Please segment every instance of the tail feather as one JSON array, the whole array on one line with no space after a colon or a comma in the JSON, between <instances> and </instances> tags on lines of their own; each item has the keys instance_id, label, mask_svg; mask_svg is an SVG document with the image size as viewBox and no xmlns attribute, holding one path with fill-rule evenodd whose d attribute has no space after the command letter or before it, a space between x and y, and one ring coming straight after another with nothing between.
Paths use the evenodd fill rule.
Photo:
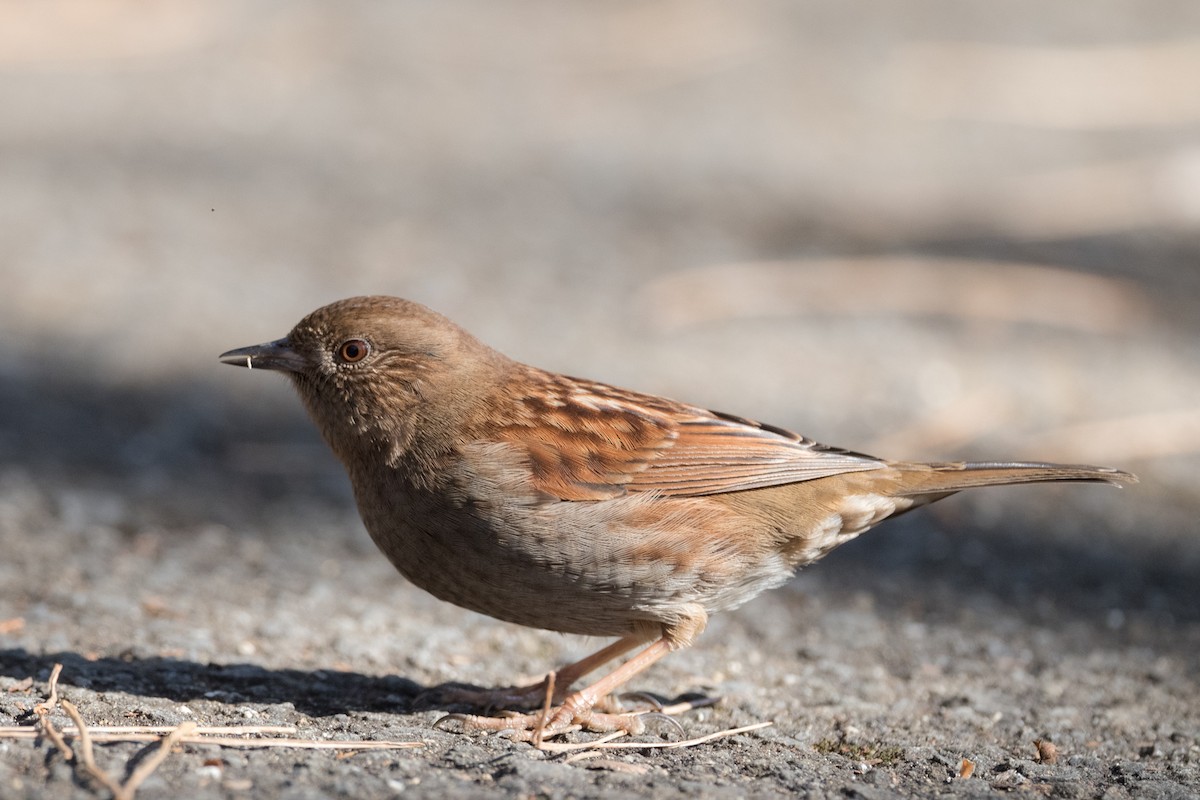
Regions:
<instances>
[{"instance_id":1,"label":"tail feather","mask_svg":"<svg viewBox=\"0 0 1200 800\"><path fill-rule=\"evenodd\" d=\"M901 494L908 495L946 494L974 487L1060 481L1099 482L1120 486L1139 482L1135 475L1119 469L1086 465L1071 465L1033 462L945 462L939 463L899 465L904 476Z\"/></svg>"}]
</instances>

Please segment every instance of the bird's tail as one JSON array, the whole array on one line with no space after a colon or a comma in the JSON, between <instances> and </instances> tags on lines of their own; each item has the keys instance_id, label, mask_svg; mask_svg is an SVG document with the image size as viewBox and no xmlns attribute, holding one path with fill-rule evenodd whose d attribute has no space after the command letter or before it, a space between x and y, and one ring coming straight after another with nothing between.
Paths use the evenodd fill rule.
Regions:
<instances>
[{"instance_id":1,"label":"bird's tail","mask_svg":"<svg viewBox=\"0 0 1200 800\"><path fill-rule=\"evenodd\" d=\"M1031 462L945 462L938 463L898 465L903 475L900 493L907 496L943 495L974 487L1060 481L1099 482L1120 486L1139 482L1135 475L1118 469L1085 465L1071 465Z\"/></svg>"}]
</instances>

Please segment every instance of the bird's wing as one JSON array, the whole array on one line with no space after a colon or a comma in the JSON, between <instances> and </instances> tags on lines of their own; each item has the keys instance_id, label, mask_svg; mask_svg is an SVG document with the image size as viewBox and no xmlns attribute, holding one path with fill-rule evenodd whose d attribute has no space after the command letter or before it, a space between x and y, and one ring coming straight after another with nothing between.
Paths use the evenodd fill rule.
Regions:
<instances>
[{"instance_id":1,"label":"bird's wing","mask_svg":"<svg viewBox=\"0 0 1200 800\"><path fill-rule=\"evenodd\" d=\"M537 490L554 498L579 501L607 499L631 492L652 492L665 496L694 496L718 494L811 480L834 475L881 468L886 464L877 458L824 446L793 433L745 419L584 380L543 373L535 391L521 393L511 416L492 434L496 439L522 448L527 454Z\"/></svg>"}]
</instances>

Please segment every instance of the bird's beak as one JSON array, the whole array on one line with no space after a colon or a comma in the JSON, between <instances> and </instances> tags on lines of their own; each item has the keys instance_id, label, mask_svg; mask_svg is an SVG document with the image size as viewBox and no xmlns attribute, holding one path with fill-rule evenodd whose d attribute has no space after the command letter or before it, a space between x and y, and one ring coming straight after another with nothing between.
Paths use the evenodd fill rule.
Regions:
<instances>
[{"instance_id":1,"label":"bird's beak","mask_svg":"<svg viewBox=\"0 0 1200 800\"><path fill-rule=\"evenodd\" d=\"M219 361L230 365L290 372L303 372L309 365L305 357L293 349L288 340L285 338L275 341L228 351L219 356Z\"/></svg>"}]
</instances>

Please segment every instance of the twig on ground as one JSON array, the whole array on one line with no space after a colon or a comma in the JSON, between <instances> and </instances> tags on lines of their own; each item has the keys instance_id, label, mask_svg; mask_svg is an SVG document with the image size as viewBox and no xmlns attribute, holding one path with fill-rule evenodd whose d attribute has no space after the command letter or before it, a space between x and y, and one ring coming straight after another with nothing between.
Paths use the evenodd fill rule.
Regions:
<instances>
[{"instance_id":1,"label":"twig on ground","mask_svg":"<svg viewBox=\"0 0 1200 800\"><path fill-rule=\"evenodd\" d=\"M62 669L62 664L55 663L48 682L48 698L34 706L34 711L38 718L36 732L44 735L63 753L66 760L73 761L75 757L73 750L65 741L48 716L58 703L57 682Z\"/></svg>"},{"instance_id":2,"label":"twig on ground","mask_svg":"<svg viewBox=\"0 0 1200 800\"><path fill-rule=\"evenodd\" d=\"M131 800L143 781L151 775L171 753L172 749L186 736L194 732L197 726L194 722L188 721L183 723L166 736L162 738L158 748L131 772L123 784L123 790Z\"/></svg>"},{"instance_id":3,"label":"twig on ground","mask_svg":"<svg viewBox=\"0 0 1200 800\"><path fill-rule=\"evenodd\" d=\"M554 753L591 749L673 749L691 747L717 739L761 729L773 725L771 721L767 721L737 728L724 730L703 736L683 741L671 742L617 742L613 740L626 735L623 731L615 732L589 742L565 743L543 742L540 749Z\"/></svg>"},{"instance_id":4,"label":"twig on ground","mask_svg":"<svg viewBox=\"0 0 1200 800\"><path fill-rule=\"evenodd\" d=\"M224 747L261 748L281 748L346 751L412 749L423 747L425 743L414 741L377 741L282 739L242 739L206 736L198 736L185 739L183 743L196 743L213 744Z\"/></svg>"},{"instance_id":5,"label":"twig on ground","mask_svg":"<svg viewBox=\"0 0 1200 800\"><path fill-rule=\"evenodd\" d=\"M552 670L547 675L545 679L546 688L543 706L538 722L533 732L532 743L535 748L541 749L545 728L550 719L553 698L556 686L556 672Z\"/></svg>"},{"instance_id":6,"label":"twig on ground","mask_svg":"<svg viewBox=\"0 0 1200 800\"><path fill-rule=\"evenodd\" d=\"M48 698L44 701L40 702L36 704L34 710L40 715L48 712L58 705L58 696L57 685L63 666L61 663L56 663L53 667L48 680Z\"/></svg>"},{"instance_id":7,"label":"twig on ground","mask_svg":"<svg viewBox=\"0 0 1200 800\"><path fill-rule=\"evenodd\" d=\"M77 757L76 762L87 776L111 792L115 800L132 800L132 794L127 792L118 781L110 776L95 763L92 745L88 730L74 704L64 699L60 701L62 707L71 718L79 732Z\"/></svg>"},{"instance_id":8,"label":"twig on ground","mask_svg":"<svg viewBox=\"0 0 1200 800\"><path fill-rule=\"evenodd\" d=\"M93 742L130 741L153 741L176 730L180 726L89 726L89 731ZM295 726L196 726L193 733L197 738L208 734L237 735L294 734L298 731ZM0 726L0 738L23 739L36 739L36 730L27 726ZM78 738L78 730L72 727L63 727L61 731L65 738Z\"/></svg>"},{"instance_id":9,"label":"twig on ground","mask_svg":"<svg viewBox=\"0 0 1200 800\"><path fill-rule=\"evenodd\" d=\"M75 705L68 700L59 698L57 686L63 665L55 663L48 682L48 697L34 706L37 722L35 726L0 726L0 739L36 739L44 735L77 770L112 794L114 800L133 800L137 789L169 756L176 745L201 743L226 747L316 749L351 752L366 750L422 748L423 742L317 740L282 738L237 738L238 734L252 736L295 733L295 726L199 726L190 720L178 726L122 726L89 728ZM95 763L93 743L158 743L157 749L132 771L123 783L106 773ZM74 723L74 727L57 728L49 718L55 707L61 707ZM77 741L73 749L66 741L68 737Z\"/></svg>"},{"instance_id":10,"label":"twig on ground","mask_svg":"<svg viewBox=\"0 0 1200 800\"><path fill-rule=\"evenodd\" d=\"M177 739L176 744L206 744L235 748L282 748L356 750L408 749L425 746L422 742L381 740L363 741L323 740L288 738L238 738L242 736L260 736L266 734L287 734L297 732L293 726L272 726L230 727L206 726L197 728ZM165 726L131 726L127 729L117 727L89 728L89 738L94 743L151 743L160 740L178 728ZM43 732L27 726L0 726L0 739L34 740ZM79 738L78 729L66 727L60 731L65 739Z\"/></svg>"}]
</instances>

